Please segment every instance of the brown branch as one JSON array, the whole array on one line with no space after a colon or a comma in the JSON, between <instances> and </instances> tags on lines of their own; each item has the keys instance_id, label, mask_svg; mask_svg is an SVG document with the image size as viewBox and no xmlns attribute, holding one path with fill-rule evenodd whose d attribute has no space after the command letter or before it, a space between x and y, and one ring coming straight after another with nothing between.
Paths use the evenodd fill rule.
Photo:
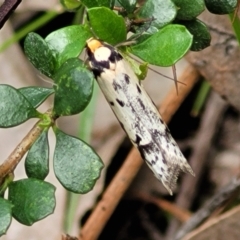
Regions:
<instances>
[{"instance_id":1,"label":"brown branch","mask_svg":"<svg viewBox=\"0 0 240 240\"><path fill-rule=\"evenodd\" d=\"M222 206L232 198L232 196L237 195L238 196L240 189L240 179L238 175L237 178L235 177L232 179L230 183L223 188L216 194L199 210L191 217L187 223L183 225L179 231L177 233L174 239L178 240L182 239L185 235L194 229L198 226L211 215L214 211Z\"/></svg>"},{"instance_id":2,"label":"brown branch","mask_svg":"<svg viewBox=\"0 0 240 240\"><path fill-rule=\"evenodd\" d=\"M23 0L5 0L3 4L0 7L0 28L2 28L5 23L9 18L12 13L17 7L21 2Z\"/></svg>"},{"instance_id":3,"label":"brown branch","mask_svg":"<svg viewBox=\"0 0 240 240\"><path fill-rule=\"evenodd\" d=\"M186 222L191 217L191 213L188 211L179 207L175 204L166 200L159 198L156 197L149 194L138 192L140 193L133 193L133 197L136 198L138 198L147 202L148 202L152 203L156 205L160 208L169 213L180 221L182 222Z\"/></svg>"},{"instance_id":4,"label":"brown branch","mask_svg":"<svg viewBox=\"0 0 240 240\"><path fill-rule=\"evenodd\" d=\"M10 173L12 173L16 167L23 157L25 153L29 150L32 145L42 132L44 128L39 126L39 122L41 121L40 119L29 132L17 146L6 160L0 166L0 183L4 178L4 177Z\"/></svg>"},{"instance_id":5,"label":"brown branch","mask_svg":"<svg viewBox=\"0 0 240 240\"><path fill-rule=\"evenodd\" d=\"M104 193L102 198L85 224L79 234L79 239L84 240L92 240L97 239L102 230L116 207L121 198L125 192L136 175L141 166L143 162L137 150L133 148L125 160L124 163ZM185 83L187 86L181 85L179 87L179 95L176 95L176 91L175 87L173 88L162 103L160 108L160 112L163 118L168 123L172 116L193 87L199 76L197 72L193 67L189 65L180 78L180 81Z\"/></svg>"},{"instance_id":6,"label":"brown branch","mask_svg":"<svg viewBox=\"0 0 240 240\"><path fill-rule=\"evenodd\" d=\"M183 176L183 180L179 190L179 193L176 199L176 204L180 207L186 209L190 207L193 200L196 195L197 189L198 184L200 180L204 169L209 161L207 156L209 152L211 145L213 137L217 129L219 121L222 115L226 108L227 104L214 92L212 92L207 102L205 111L203 114L199 129L194 141L192 154L189 159L191 165L195 172L196 176L195 178L190 178L186 175ZM173 219L170 223L167 231L167 235L166 239L172 239L173 234L175 234L179 226L179 223L177 219Z\"/></svg>"}]
</instances>

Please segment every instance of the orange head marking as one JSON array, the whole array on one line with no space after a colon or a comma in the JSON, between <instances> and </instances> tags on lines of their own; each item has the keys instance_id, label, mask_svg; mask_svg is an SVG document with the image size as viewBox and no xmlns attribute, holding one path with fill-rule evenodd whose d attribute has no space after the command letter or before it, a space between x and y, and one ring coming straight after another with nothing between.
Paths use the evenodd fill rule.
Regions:
<instances>
[{"instance_id":1,"label":"orange head marking","mask_svg":"<svg viewBox=\"0 0 240 240\"><path fill-rule=\"evenodd\" d=\"M91 38L87 40L87 46L90 50L93 54L98 48L99 48L103 46L102 42L96 39L92 38Z\"/></svg>"}]
</instances>

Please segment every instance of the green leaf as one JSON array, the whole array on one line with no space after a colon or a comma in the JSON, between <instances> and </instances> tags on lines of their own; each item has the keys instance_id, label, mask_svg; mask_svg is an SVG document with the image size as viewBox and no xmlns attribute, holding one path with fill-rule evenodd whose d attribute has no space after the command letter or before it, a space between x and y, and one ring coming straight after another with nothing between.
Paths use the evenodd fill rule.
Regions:
<instances>
[{"instance_id":1,"label":"green leaf","mask_svg":"<svg viewBox=\"0 0 240 240\"><path fill-rule=\"evenodd\" d=\"M237 6L237 0L205 0L205 4L207 8L211 13L218 14L228 14L233 12Z\"/></svg>"},{"instance_id":2,"label":"green leaf","mask_svg":"<svg viewBox=\"0 0 240 240\"><path fill-rule=\"evenodd\" d=\"M83 111L88 104L91 98L93 89L93 85L94 77L92 73L83 66L83 62L77 58L72 58L65 62L56 73L53 77L56 84L54 86L55 91L54 106L54 115L58 117L61 116L73 115Z\"/></svg>"},{"instance_id":3,"label":"green leaf","mask_svg":"<svg viewBox=\"0 0 240 240\"><path fill-rule=\"evenodd\" d=\"M182 21L178 23L184 25L193 36L193 40L191 48L192 51L198 51L202 50L207 47L210 46L211 38L211 36L206 25L201 21L197 19L190 21Z\"/></svg>"},{"instance_id":4,"label":"green leaf","mask_svg":"<svg viewBox=\"0 0 240 240\"><path fill-rule=\"evenodd\" d=\"M88 10L88 15L91 27L92 27L93 31L97 36L100 39L109 43L110 44L114 45L118 43L122 42L126 40L126 27L125 22L122 16L119 16L109 9L104 7L97 7Z\"/></svg>"},{"instance_id":5,"label":"green leaf","mask_svg":"<svg viewBox=\"0 0 240 240\"><path fill-rule=\"evenodd\" d=\"M126 12L127 10L127 13L131 13L135 10L137 2L137 0L118 0L117 2L123 7Z\"/></svg>"},{"instance_id":6,"label":"green leaf","mask_svg":"<svg viewBox=\"0 0 240 240\"><path fill-rule=\"evenodd\" d=\"M78 57L86 45L86 40L90 38L92 34L89 29L86 25L72 25L74 26L69 26L58 30L53 32L46 37L45 40L51 50L52 51L57 62L57 67L55 68L59 68L64 62L70 58L73 58Z\"/></svg>"},{"instance_id":7,"label":"green leaf","mask_svg":"<svg viewBox=\"0 0 240 240\"><path fill-rule=\"evenodd\" d=\"M84 4L87 8L102 7L112 8L114 3L114 1L112 0L81 0L82 4Z\"/></svg>"},{"instance_id":8,"label":"green leaf","mask_svg":"<svg viewBox=\"0 0 240 240\"><path fill-rule=\"evenodd\" d=\"M51 77L54 72L55 66L55 60L51 50L43 38L37 34L32 32L33 33L29 33L25 39L24 44L24 50L29 60L40 72L49 77Z\"/></svg>"},{"instance_id":9,"label":"green leaf","mask_svg":"<svg viewBox=\"0 0 240 240\"><path fill-rule=\"evenodd\" d=\"M4 235L9 227L11 223L12 217L12 213L11 215L13 205L8 201L2 198L0 198L0 236Z\"/></svg>"},{"instance_id":10,"label":"green leaf","mask_svg":"<svg viewBox=\"0 0 240 240\"><path fill-rule=\"evenodd\" d=\"M25 162L25 167L26 173L29 178L36 178L42 180L44 180L47 175L48 175L49 171L49 155L48 134L48 129L44 130L39 137L31 147L29 151L28 152Z\"/></svg>"},{"instance_id":11,"label":"green leaf","mask_svg":"<svg viewBox=\"0 0 240 240\"><path fill-rule=\"evenodd\" d=\"M151 24L153 26L159 28L161 28L166 25L173 21L177 13L177 11L176 7L171 0L147 0L143 6L141 8L138 14L139 19L147 19L152 18L154 19Z\"/></svg>"},{"instance_id":12,"label":"green leaf","mask_svg":"<svg viewBox=\"0 0 240 240\"><path fill-rule=\"evenodd\" d=\"M176 17L181 20L192 20L195 18L205 10L205 5L204 0L173 0L173 1L178 8L177 15Z\"/></svg>"},{"instance_id":13,"label":"green leaf","mask_svg":"<svg viewBox=\"0 0 240 240\"><path fill-rule=\"evenodd\" d=\"M81 5L81 1L79 0L60 0L61 4L67 9L69 10L73 10L79 8Z\"/></svg>"},{"instance_id":14,"label":"green leaf","mask_svg":"<svg viewBox=\"0 0 240 240\"><path fill-rule=\"evenodd\" d=\"M55 188L52 184L36 179L21 179L23 180L16 181L9 185L9 199L14 206L12 210L13 214L13 217L21 223L30 226L37 221L38 221L53 213L56 204L55 199Z\"/></svg>"},{"instance_id":15,"label":"green leaf","mask_svg":"<svg viewBox=\"0 0 240 240\"><path fill-rule=\"evenodd\" d=\"M43 103L46 99L48 97L53 93L54 93L54 89L53 88L39 87L23 87L18 89L20 93L24 95L24 96L31 104L34 108L36 108Z\"/></svg>"},{"instance_id":16,"label":"green leaf","mask_svg":"<svg viewBox=\"0 0 240 240\"><path fill-rule=\"evenodd\" d=\"M128 49L132 53L140 58L144 61L154 65L161 66L170 66L176 63L180 59L184 56L191 46L193 37L187 30L184 26L175 24L167 26L163 28L143 42L139 44L135 45Z\"/></svg>"},{"instance_id":17,"label":"green leaf","mask_svg":"<svg viewBox=\"0 0 240 240\"><path fill-rule=\"evenodd\" d=\"M0 85L0 127L4 128L11 127L18 125L22 123L31 118L39 117L39 113L37 112L35 108L33 108L30 102L16 89L9 85Z\"/></svg>"},{"instance_id":18,"label":"green leaf","mask_svg":"<svg viewBox=\"0 0 240 240\"><path fill-rule=\"evenodd\" d=\"M70 191L77 193L86 193L90 191L94 186L97 179L99 178L103 164L100 158L94 151L91 147L81 140L66 134L59 130L60 129L55 128L54 130L56 135L56 145L54 155L54 168L55 174L58 179L63 186Z\"/></svg>"}]
</instances>

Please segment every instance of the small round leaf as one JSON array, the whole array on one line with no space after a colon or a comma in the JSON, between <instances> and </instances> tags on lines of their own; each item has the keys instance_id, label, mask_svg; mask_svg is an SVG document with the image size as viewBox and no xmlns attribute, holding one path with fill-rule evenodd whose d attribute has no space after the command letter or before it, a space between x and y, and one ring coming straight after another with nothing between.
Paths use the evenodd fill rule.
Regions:
<instances>
[{"instance_id":1,"label":"small round leaf","mask_svg":"<svg viewBox=\"0 0 240 240\"><path fill-rule=\"evenodd\" d=\"M129 48L129 51L140 58L144 61L154 65L166 67L166 66L170 66L174 64L183 57L190 48L192 44L192 40L193 36L189 32L184 26L175 24L167 26L163 28L143 42L139 44L133 46Z\"/></svg>"},{"instance_id":2,"label":"small round leaf","mask_svg":"<svg viewBox=\"0 0 240 240\"><path fill-rule=\"evenodd\" d=\"M238 0L205 0L205 4L207 8L211 13L218 14L227 14L232 13L235 9L237 5Z\"/></svg>"},{"instance_id":3,"label":"small round leaf","mask_svg":"<svg viewBox=\"0 0 240 240\"><path fill-rule=\"evenodd\" d=\"M190 50L194 51L198 51L202 50L207 47L210 46L211 38L211 36L206 25L201 21L197 19L190 21L182 21L177 23L184 25L193 36L193 41Z\"/></svg>"},{"instance_id":4,"label":"small round leaf","mask_svg":"<svg viewBox=\"0 0 240 240\"><path fill-rule=\"evenodd\" d=\"M54 72L55 68L55 60L51 50L43 38L37 34L32 32L33 33L29 33L25 39L24 44L24 50L29 60L40 72L49 77L51 77Z\"/></svg>"},{"instance_id":5,"label":"small round leaf","mask_svg":"<svg viewBox=\"0 0 240 240\"><path fill-rule=\"evenodd\" d=\"M37 87L23 87L18 89L20 93L24 95L26 99L30 102L33 107L36 108L43 103L46 99L48 97L53 93L54 93L54 89L53 88Z\"/></svg>"},{"instance_id":6,"label":"small round leaf","mask_svg":"<svg viewBox=\"0 0 240 240\"><path fill-rule=\"evenodd\" d=\"M114 4L114 0L99 0L101 1L97 0L81 0L82 4L84 4L87 8L102 7L112 8L113 4Z\"/></svg>"},{"instance_id":7,"label":"small round leaf","mask_svg":"<svg viewBox=\"0 0 240 240\"><path fill-rule=\"evenodd\" d=\"M54 115L58 117L61 116L73 115L83 111L88 104L90 100L92 95L94 78L93 74L83 66L83 62L77 58L72 58L65 62L60 68L53 77L56 84L54 86L55 91L54 106Z\"/></svg>"},{"instance_id":8,"label":"small round leaf","mask_svg":"<svg viewBox=\"0 0 240 240\"><path fill-rule=\"evenodd\" d=\"M136 7L137 1L138 0L118 0L118 2L124 9L127 13L133 13Z\"/></svg>"},{"instance_id":9,"label":"small round leaf","mask_svg":"<svg viewBox=\"0 0 240 240\"><path fill-rule=\"evenodd\" d=\"M56 204L55 197L55 188L52 184L36 179L32 179L23 179L18 181L12 182L9 186L9 199L14 206L12 210L13 214L13 217L21 223L30 226L34 223L40 220L53 213Z\"/></svg>"},{"instance_id":10,"label":"small round leaf","mask_svg":"<svg viewBox=\"0 0 240 240\"><path fill-rule=\"evenodd\" d=\"M59 130L60 129L55 128L56 140L56 145L54 153L54 168L55 174L59 181L64 187L70 191L77 193L86 193L90 191L94 186L97 179L99 178L103 164L100 158L91 147L81 140L66 134Z\"/></svg>"},{"instance_id":11,"label":"small round leaf","mask_svg":"<svg viewBox=\"0 0 240 240\"><path fill-rule=\"evenodd\" d=\"M16 89L9 85L0 85L0 127L4 128L11 127L18 125L22 123L31 118L37 117L40 115L37 111L25 97Z\"/></svg>"},{"instance_id":12,"label":"small round leaf","mask_svg":"<svg viewBox=\"0 0 240 240\"><path fill-rule=\"evenodd\" d=\"M45 40L51 50L52 51L57 62L57 67L55 68L59 68L64 62L70 58L73 58L78 57L86 45L86 40L90 38L92 35L87 25L74 25L62 28L53 32L46 37Z\"/></svg>"},{"instance_id":13,"label":"small round leaf","mask_svg":"<svg viewBox=\"0 0 240 240\"><path fill-rule=\"evenodd\" d=\"M205 7L205 5L204 0L173 0L173 1L178 8L177 15L176 17L181 20L191 20L195 18L204 11Z\"/></svg>"},{"instance_id":14,"label":"small round leaf","mask_svg":"<svg viewBox=\"0 0 240 240\"><path fill-rule=\"evenodd\" d=\"M49 171L49 154L48 135L48 131L46 130L44 131L43 131L39 137L31 147L27 154L27 156L25 162L25 169L28 177L31 178L36 178L42 180L44 180L47 175L48 175Z\"/></svg>"},{"instance_id":15,"label":"small round leaf","mask_svg":"<svg viewBox=\"0 0 240 240\"><path fill-rule=\"evenodd\" d=\"M12 204L8 201L2 198L0 198L0 236L4 235L9 227L11 223L12 217Z\"/></svg>"},{"instance_id":16,"label":"small round leaf","mask_svg":"<svg viewBox=\"0 0 240 240\"><path fill-rule=\"evenodd\" d=\"M104 7L95 7L97 8L92 8L88 10L88 15L93 32L98 36L98 38L109 43L110 44L114 45L118 43L122 42L126 40L126 27L125 22L122 16L119 16L109 9Z\"/></svg>"},{"instance_id":17,"label":"small round leaf","mask_svg":"<svg viewBox=\"0 0 240 240\"><path fill-rule=\"evenodd\" d=\"M151 18L155 19L151 22L151 26L153 26L157 28L161 28L166 25L173 21L177 13L177 11L176 7L171 0L147 0L149 1L145 1L145 3L141 8L139 11L138 16L141 19L147 19Z\"/></svg>"}]
</instances>

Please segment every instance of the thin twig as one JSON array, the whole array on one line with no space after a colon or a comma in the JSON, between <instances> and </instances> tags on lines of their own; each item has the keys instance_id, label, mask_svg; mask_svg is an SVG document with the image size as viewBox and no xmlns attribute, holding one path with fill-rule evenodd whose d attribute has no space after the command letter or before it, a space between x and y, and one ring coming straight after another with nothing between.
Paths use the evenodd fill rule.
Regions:
<instances>
[{"instance_id":1,"label":"thin twig","mask_svg":"<svg viewBox=\"0 0 240 240\"><path fill-rule=\"evenodd\" d=\"M21 2L23 0L5 0L3 4L0 7L0 29L2 28L5 23L9 18L12 13L17 7Z\"/></svg>"},{"instance_id":2,"label":"thin twig","mask_svg":"<svg viewBox=\"0 0 240 240\"><path fill-rule=\"evenodd\" d=\"M169 213L180 221L182 222L186 222L191 217L191 213L188 211L179 207L173 203L163 199L155 197L155 196L148 194L140 192L136 193L133 193L133 197L136 198L138 198L147 202L153 203L154 204L165 211Z\"/></svg>"},{"instance_id":3,"label":"thin twig","mask_svg":"<svg viewBox=\"0 0 240 240\"><path fill-rule=\"evenodd\" d=\"M79 235L79 239L84 240L96 240L116 207L121 198L125 192L136 175L141 166L143 162L137 150L133 148L125 160L124 163L104 193L102 198L99 202L91 215L81 230ZM180 76L180 81L186 83L187 86L179 85L179 95L176 95L176 90L173 88L162 103L160 108L160 112L164 120L168 122L176 111L182 102L188 94L196 82L199 76L197 72L193 67L189 65L186 69L181 77Z\"/></svg>"},{"instance_id":4,"label":"thin twig","mask_svg":"<svg viewBox=\"0 0 240 240\"><path fill-rule=\"evenodd\" d=\"M233 178L230 183L223 188L216 194L199 210L191 217L187 223L183 225L179 231L177 233L174 239L178 240L182 239L185 235L194 229L198 226L206 219L217 209L223 205L226 202L234 195L240 191L240 180L239 176Z\"/></svg>"},{"instance_id":5,"label":"thin twig","mask_svg":"<svg viewBox=\"0 0 240 240\"><path fill-rule=\"evenodd\" d=\"M10 173L12 173L25 154L30 148L35 141L40 135L42 132L44 128L40 127L39 125L40 119L29 132L17 146L9 156L0 166L0 181L2 181L4 177Z\"/></svg>"},{"instance_id":6,"label":"thin twig","mask_svg":"<svg viewBox=\"0 0 240 240\"><path fill-rule=\"evenodd\" d=\"M203 171L207 164L209 159L207 157L212 141L214 135L217 129L219 121L222 115L226 108L227 104L214 92L212 92L209 98L207 103L205 112L203 114L199 129L194 141L192 154L190 157L189 161L196 175L196 178L190 178L186 175L183 176L183 180L179 190L179 193L176 199L176 204L180 207L185 209L189 209L197 191L197 187L202 175ZM172 219L167 230L166 239L172 239L173 235L175 235L176 231L179 226L179 221L176 219Z\"/></svg>"},{"instance_id":7,"label":"thin twig","mask_svg":"<svg viewBox=\"0 0 240 240\"><path fill-rule=\"evenodd\" d=\"M45 128L40 125L45 121L43 120L39 120L28 133L16 147L6 160L0 165L0 184L1 184L3 180L9 173L13 173L14 170L25 154L27 152L43 131L44 129ZM52 120L53 121L51 114L52 114L52 110L50 107L44 114L49 116Z\"/></svg>"}]
</instances>

